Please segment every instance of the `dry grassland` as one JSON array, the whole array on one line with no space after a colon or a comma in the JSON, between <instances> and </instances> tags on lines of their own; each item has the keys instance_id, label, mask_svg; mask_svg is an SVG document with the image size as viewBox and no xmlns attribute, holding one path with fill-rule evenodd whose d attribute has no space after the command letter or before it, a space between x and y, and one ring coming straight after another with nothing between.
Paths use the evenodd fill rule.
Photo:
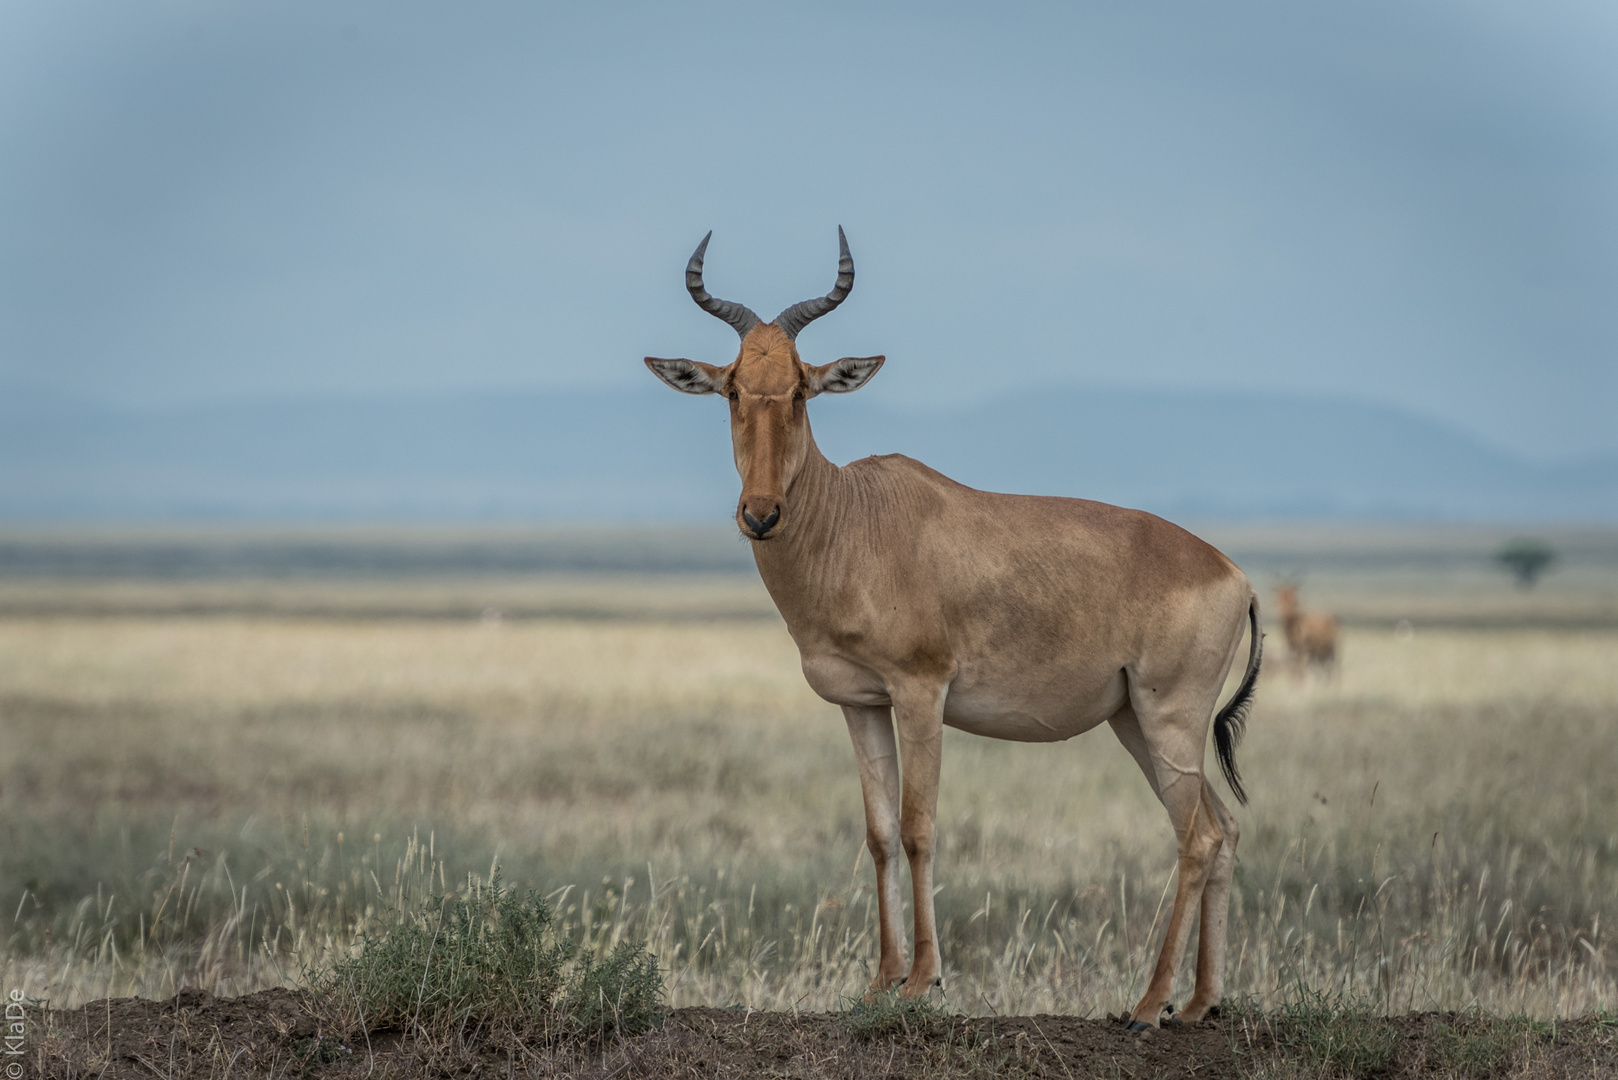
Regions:
<instances>
[{"instance_id":1,"label":"dry grassland","mask_svg":"<svg viewBox=\"0 0 1618 1080\"><path fill-rule=\"evenodd\" d=\"M471 619L47 613L0 616L0 808L6 834L0 870L6 984L66 1007L107 995L166 995L193 984L224 995L283 983L352 942L358 930L498 865L506 882L553 894L575 931L597 943L644 935L667 969L671 1003L829 1010L863 989L875 956L874 905L852 754L839 713L807 691L786 631L733 584L671 600L652 583L573 583L599 617ZM1232 913L1229 992L1275 1003L1299 983L1372 1001L1389 1010L1481 1008L1504 1014L1581 1016L1618 999L1618 630L1437 630L1348 628L1339 679L1295 681L1271 663L1239 758L1250 788ZM1019 746L948 733L940 814L939 909L947 966L945 1004L965 1013L1105 1013L1137 997L1162 924L1175 853L1165 813L1106 728L1064 745Z\"/></svg>"}]
</instances>

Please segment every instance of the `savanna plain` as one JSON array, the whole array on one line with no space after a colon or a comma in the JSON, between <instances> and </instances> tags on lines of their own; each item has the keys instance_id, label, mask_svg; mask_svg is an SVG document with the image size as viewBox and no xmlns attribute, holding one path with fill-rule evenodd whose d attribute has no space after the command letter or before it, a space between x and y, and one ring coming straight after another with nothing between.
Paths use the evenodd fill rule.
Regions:
<instances>
[{"instance_id":1,"label":"savanna plain","mask_svg":"<svg viewBox=\"0 0 1618 1080\"><path fill-rule=\"evenodd\" d=\"M715 560L648 564L645 551L704 551L706 532L636 539L584 532L105 535L63 561L77 539L15 530L0 538L0 887L4 988L29 1002L35 1034L104 1008L111 1056L113 999L188 1000L303 987L389 929L495 887L540 896L580 955L605 956L620 942L644 942L661 973L671 1027L788 1025L853 1015L876 959L876 907L853 757L840 713L807 690L791 641L732 538ZM1349 1028L1368 1017L1436 1016L1453 1031L1495 1022L1499 1054L1311 1058L1288 1075L1506 1075L1548 1066L1547 1024L1581 1032L1548 1075L1602 1075L1618 1020L1618 534L1594 529L1551 537L1563 557L1534 589L1519 589L1487 557L1500 538L1484 530L1246 528L1204 531L1247 568L1268 607L1283 576L1302 580L1305 604L1343 618L1341 658L1334 672L1297 670L1272 624L1258 700L1238 756L1249 790L1232 899L1225 1018L1211 1026L1233 1047L1279 1017L1321 1016ZM1127 1010L1144 987L1172 897L1173 833L1136 766L1104 727L1065 744L1021 746L947 732L939 813L938 910L947 976L924 1015L895 1010L887 1037L922 1038L942 1023L926 1072L995 1067L1076 1076L1076 1059L995 1050L1014 1016L1106 1017ZM906 1065L844 1057L820 1073L783 1050L776 1075L908 1074ZM596 1047L567 1058L571 1072L630 1070L639 1051ZM41 1073L95 1072L61 1037L30 1060ZM181 1075L170 1044L127 1075ZM1115 1054L1111 1075L1180 1075L1172 1053L1143 1072ZM304 1040L282 1069L337 1068ZM1242 1059L1237 1075L1282 1068L1260 1054ZM986 1025L952 1043L963 1016ZM218 1054L191 1071L229 1073Z\"/></svg>"}]
</instances>

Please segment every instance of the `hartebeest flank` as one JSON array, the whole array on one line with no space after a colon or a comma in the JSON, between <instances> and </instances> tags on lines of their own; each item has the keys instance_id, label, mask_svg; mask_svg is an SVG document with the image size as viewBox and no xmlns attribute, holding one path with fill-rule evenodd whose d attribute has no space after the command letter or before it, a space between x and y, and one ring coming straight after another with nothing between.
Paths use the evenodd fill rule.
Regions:
<instances>
[{"instance_id":1,"label":"hartebeest flank","mask_svg":"<svg viewBox=\"0 0 1618 1080\"><path fill-rule=\"evenodd\" d=\"M1159 1024L1199 905L1201 926L1194 992L1180 1016L1201 1019L1221 1000L1228 898L1238 836L1237 823L1204 777L1205 748L1211 715L1218 760L1236 796L1245 801L1233 756L1262 661L1258 603L1248 579L1222 552L1152 514L1077 499L996 494L968 488L901 454L867 458L839 468L818 452L805 406L816 394L855 391L877 373L884 357L846 358L818 367L801 362L794 341L802 327L842 303L854 281L853 263L841 229L837 285L827 296L794 305L766 324L744 306L710 297L702 282L706 237L687 265L687 288L698 304L736 329L742 340L738 357L724 368L683 359L646 358L649 369L678 391L728 397L735 463L743 484L735 521L750 542L759 572L800 651L803 673L815 692L843 709L857 759L879 899L880 960L872 991L904 981L904 995L924 994L942 976L933 905L933 859L943 726L1018 742L1066 740L1106 721L1139 764L1170 816L1178 841L1178 888L1154 974L1131 1019L1140 1028ZM896 862L901 846L910 864L914 917L914 956L906 974ZM1233 699L1213 717L1218 695L1237 653L1245 625L1253 632L1246 672Z\"/></svg>"}]
</instances>

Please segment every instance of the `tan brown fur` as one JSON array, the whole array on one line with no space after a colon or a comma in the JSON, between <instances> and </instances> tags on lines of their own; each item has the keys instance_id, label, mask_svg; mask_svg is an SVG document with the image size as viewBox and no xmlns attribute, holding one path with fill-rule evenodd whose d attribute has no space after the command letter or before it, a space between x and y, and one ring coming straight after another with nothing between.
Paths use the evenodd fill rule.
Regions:
<instances>
[{"instance_id":1,"label":"tan brown fur","mask_svg":"<svg viewBox=\"0 0 1618 1080\"><path fill-rule=\"evenodd\" d=\"M1248 623L1257 624L1257 602L1247 577L1223 554L1180 528L1147 513L1076 499L1005 495L970 489L901 454L867 458L840 468L821 455L811 433L805 402L823 388L856 389L881 365L880 356L814 367L801 362L795 344L775 324L760 324L746 334L736 361L724 367L648 358L648 367L679 390L727 397L736 468L744 481L735 520L751 544L761 577L799 649L806 680L821 697L842 707L855 749L878 888L881 953L872 991L900 983L906 995L924 994L943 974L933 907L933 860L943 727L1019 741L1061 741L1108 722L1170 812L1179 848L1179 886L1155 972L1132 1017L1156 1026L1168 1001L1173 974L1200 909L1201 930L1194 995L1180 1015L1198 1020L1218 1003L1222 990L1226 907L1239 829L1203 774L1210 719ZM910 864L915 952L906 965L897 860ZM1254 640L1242 694L1250 695L1260 653Z\"/></svg>"}]
</instances>

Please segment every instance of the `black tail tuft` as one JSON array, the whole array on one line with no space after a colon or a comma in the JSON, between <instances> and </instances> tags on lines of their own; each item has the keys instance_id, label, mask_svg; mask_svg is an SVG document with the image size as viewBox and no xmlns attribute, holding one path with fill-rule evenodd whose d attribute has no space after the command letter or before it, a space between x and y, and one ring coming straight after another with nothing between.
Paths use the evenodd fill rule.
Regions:
<instances>
[{"instance_id":1,"label":"black tail tuft","mask_svg":"<svg viewBox=\"0 0 1618 1080\"><path fill-rule=\"evenodd\" d=\"M1248 801L1235 760L1235 750L1245 730L1246 720L1255 696L1257 679L1262 661L1263 634L1260 625L1258 603L1255 597L1250 600L1249 615L1251 638L1249 659L1244 677L1233 698L1216 714L1213 725L1216 754L1224 777L1240 803L1245 805Z\"/></svg>"}]
</instances>

